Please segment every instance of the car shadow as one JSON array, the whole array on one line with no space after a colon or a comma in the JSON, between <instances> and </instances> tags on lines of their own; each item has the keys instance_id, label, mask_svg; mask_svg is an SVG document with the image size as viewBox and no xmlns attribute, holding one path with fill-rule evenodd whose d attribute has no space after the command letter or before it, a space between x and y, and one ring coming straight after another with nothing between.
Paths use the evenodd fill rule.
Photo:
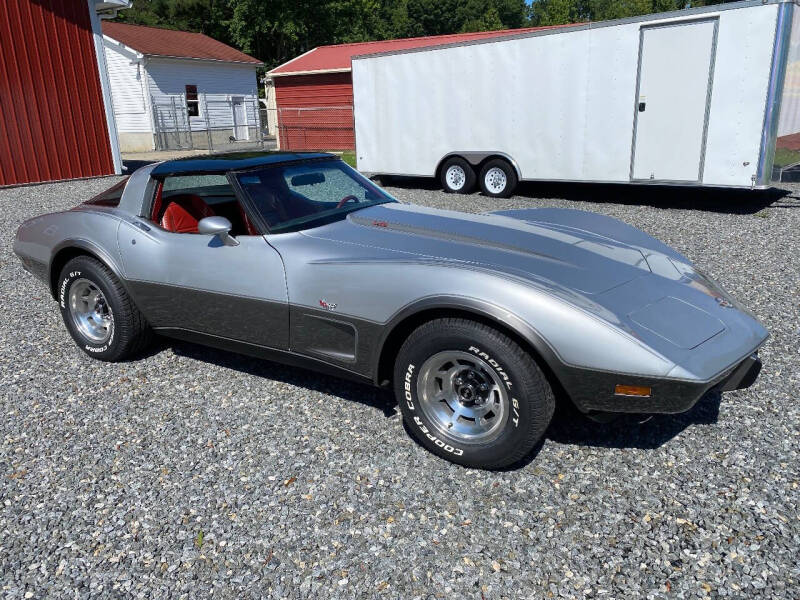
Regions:
<instances>
[{"instance_id":1,"label":"car shadow","mask_svg":"<svg viewBox=\"0 0 800 600\"><path fill-rule=\"evenodd\" d=\"M517 463L502 470L517 470L533 462L544 444L550 442L591 447L653 449L660 447L692 425L708 425L717 423L722 394L715 390L707 393L688 412L671 415L641 415L635 414L619 415L612 421L605 423L595 422L579 412L569 400L560 398L552 421L545 435L530 454ZM391 390L378 388L305 369L182 341L164 339L160 349L170 347L178 355L270 380L278 381L332 396L350 402L356 402L378 410L388 419L399 415L399 408Z\"/></svg>"},{"instance_id":2,"label":"car shadow","mask_svg":"<svg viewBox=\"0 0 800 600\"><path fill-rule=\"evenodd\" d=\"M800 208L800 202L787 190L776 188L758 190L679 186L548 182L521 182L512 197L536 200L545 199L559 199L601 203L647 206L664 209L687 209L730 214L755 214L768 207L785 208ZM391 176L384 185L404 189L439 190L438 180L431 178ZM787 195L796 202L780 202Z\"/></svg>"},{"instance_id":3,"label":"car shadow","mask_svg":"<svg viewBox=\"0 0 800 600\"><path fill-rule=\"evenodd\" d=\"M398 414L397 404L391 391L313 371L313 370L296 367L183 341L165 339L162 348L171 347L175 354L266 379L289 384L309 390L334 396L346 401L355 402L380 410L385 418L390 418Z\"/></svg>"},{"instance_id":4,"label":"car shadow","mask_svg":"<svg viewBox=\"0 0 800 600\"><path fill-rule=\"evenodd\" d=\"M560 443L612 448L656 449L692 425L709 425L717 423L722 394L715 390L707 393L687 412L676 414L659 414L655 415L631 414L619 415L608 423L598 423L579 413L571 404L561 403L548 430L546 437L551 440Z\"/></svg>"}]
</instances>

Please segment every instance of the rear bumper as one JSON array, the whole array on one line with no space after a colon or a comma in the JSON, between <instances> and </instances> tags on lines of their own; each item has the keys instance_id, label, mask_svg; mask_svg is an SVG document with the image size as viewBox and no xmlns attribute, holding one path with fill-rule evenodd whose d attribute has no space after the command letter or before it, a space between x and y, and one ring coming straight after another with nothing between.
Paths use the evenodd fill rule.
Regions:
<instances>
[{"instance_id":1,"label":"rear bumper","mask_svg":"<svg viewBox=\"0 0 800 600\"><path fill-rule=\"evenodd\" d=\"M33 258L16 251L15 247L14 252L21 262L23 268L44 283L48 283L48 265Z\"/></svg>"},{"instance_id":2,"label":"rear bumper","mask_svg":"<svg viewBox=\"0 0 800 600\"><path fill-rule=\"evenodd\" d=\"M587 412L644 413L680 413L691 409L699 399L712 389L728 391L750 387L758 377L762 364L755 352L732 367L727 369L708 381L700 382L670 379L632 376L623 374L591 371L571 368L560 374L560 381L580 411ZM624 396L614 394L617 384L647 387L651 388L651 394L646 397Z\"/></svg>"}]
</instances>

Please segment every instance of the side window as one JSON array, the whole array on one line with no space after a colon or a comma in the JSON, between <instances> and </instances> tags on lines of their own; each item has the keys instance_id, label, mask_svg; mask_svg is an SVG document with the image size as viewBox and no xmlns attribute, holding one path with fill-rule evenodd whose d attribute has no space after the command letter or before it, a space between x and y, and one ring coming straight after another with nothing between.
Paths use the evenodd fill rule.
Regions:
<instances>
[{"instance_id":1,"label":"side window","mask_svg":"<svg viewBox=\"0 0 800 600\"><path fill-rule=\"evenodd\" d=\"M171 176L164 179L163 186L163 194L190 193L200 195L212 195L216 192L224 192L232 195L233 191L225 175L211 174L213 175L203 175Z\"/></svg>"},{"instance_id":2,"label":"side window","mask_svg":"<svg viewBox=\"0 0 800 600\"><path fill-rule=\"evenodd\" d=\"M197 233L197 224L203 217L220 216L227 218L232 224L231 235L257 235L226 176L221 174L208 174L206 175L177 175L164 178L157 191L152 211L151 220L169 231L177 233Z\"/></svg>"},{"instance_id":3,"label":"side window","mask_svg":"<svg viewBox=\"0 0 800 600\"><path fill-rule=\"evenodd\" d=\"M195 117L199 116L199 102L197 86L195 85L186 85L185 88L187 111L189 117Z\"/></svg>"},{"instance_id":4,"label":"side window","mask_svg":"<svg viewBox=\"0 0 800 600\"><path fill-rule=\"evenodd\" d=\"M88 204L110 207L114 207L118 206L126 184L128 180L127 176L125 179L86 202Z\"/></svg>"}]
</instances>

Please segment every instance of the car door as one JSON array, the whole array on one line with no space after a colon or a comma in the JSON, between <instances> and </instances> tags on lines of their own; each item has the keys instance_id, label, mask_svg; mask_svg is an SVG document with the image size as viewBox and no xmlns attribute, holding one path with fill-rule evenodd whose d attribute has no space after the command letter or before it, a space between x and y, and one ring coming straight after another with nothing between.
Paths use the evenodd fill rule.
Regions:
<instances>
[{"instance_id":1,"label":"car door","mask_svg":"<svg viewBox=\"0 0 800 600\"><path fill-rule=\"evenodd\" d=\"M239 200L223 175L165 178L155 202L167 205L175 194L200 196L212 212L235 221L238 212L242 215L231 231L239 245L224 245L217 236L195 233L177 233L160 226L159 215L120 224L118 239L125 277L136 303L154 329L167 333L171 330L194 332L276 349L288 349L289 315L284 267L280 256L262 235L256 235L240 208Z\"/></svg>"}]
</instances>

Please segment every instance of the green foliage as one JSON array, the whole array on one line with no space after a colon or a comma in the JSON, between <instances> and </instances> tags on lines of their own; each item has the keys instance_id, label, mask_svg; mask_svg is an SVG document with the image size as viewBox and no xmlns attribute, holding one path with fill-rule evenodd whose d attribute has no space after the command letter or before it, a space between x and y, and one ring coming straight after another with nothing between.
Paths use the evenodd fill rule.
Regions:
<instances>
[{"instance_id":1,"label":"green foliage","mask_svg":"<svg viewBox=\"0 0 800 600\"><path fill-rule=\"evenodd\" d=\"M132 8L120 12L119 21L204 33L263 60L269 69L317 46L330 44L478 31L603 20L683 8L687 6L686 0L534 0L530 6L523 0L136 0ZM719 0L696 0L692 5L711 4Z\"/></svg>"},{"instance_id":2,"label":"green foliage","mask_svg":"<svg viewBox=\"0 0 800 600\"><path fill-rule=\"evenodd\" d=\"M119 12L118 21L178 30L200 32L227 43L231 40L228 27L228 21L232 12L231 7L233 3L229 0L136 0L132 8Z\"/></svg>"}]
</instances>

